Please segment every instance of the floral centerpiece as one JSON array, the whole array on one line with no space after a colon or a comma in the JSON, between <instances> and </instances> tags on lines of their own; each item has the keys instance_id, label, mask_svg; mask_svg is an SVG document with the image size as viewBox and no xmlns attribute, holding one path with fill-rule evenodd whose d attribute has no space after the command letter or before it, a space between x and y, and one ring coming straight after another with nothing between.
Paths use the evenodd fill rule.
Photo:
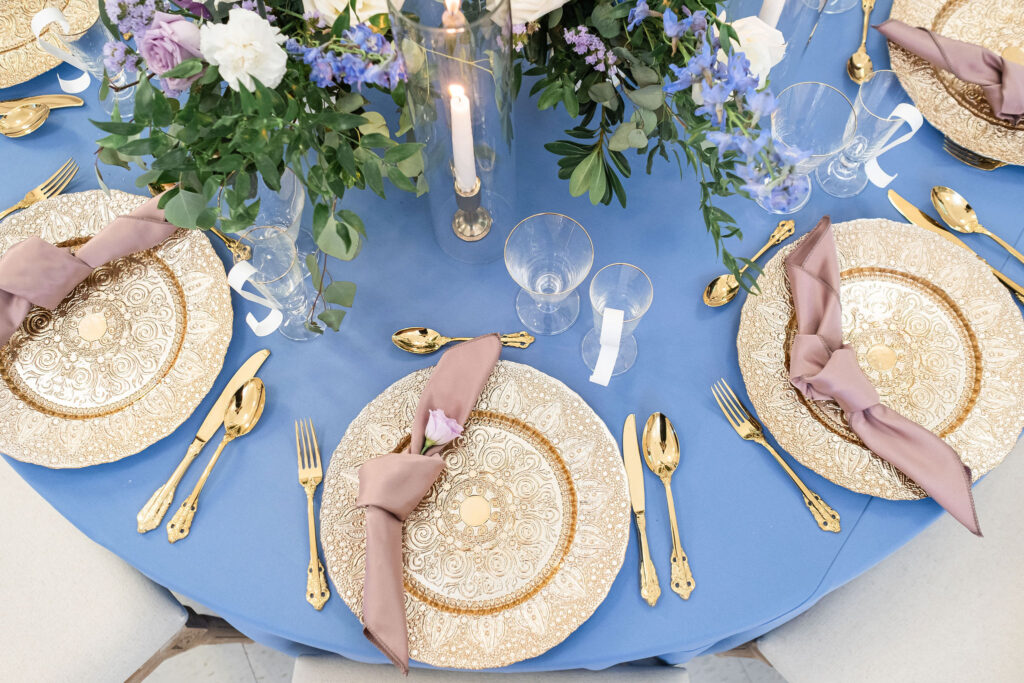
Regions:
<instances>
[{"instance_id":1,"label":"floral centerpiece","mask_svg":"<svg viewBox=\"0 0 1024 683\"><path fill-rule=\"evenodd\" d=\"M386 5L377 0L101 0L101 18L122 39L108 45L105 52L110 73L125 67L139 73L133 119L94 122L107 135L99 140L99 162L143 168L138 185L174 185L160 199L168 220L181 227L238 230L251 225L260 207L254 191L257 175L274 191L287 168L297 174L314 206L313 235L322 253L307 260L321 296L334 305L308 324L336 328L352 302L353 284L330 281L326 255L346 260L356 257L365 231L360 216L342 207L345 191L356 186L385 195L385 178L399 189L420 194L427 191L419 143L399 141L411 127L405 100L405 67L391 38ZM789 168L799 153L777 148L762 124L774 108L774 96L765 88L767 72L785 49L779 33L755 17L729 25L718 16L715 0L667 0L652 8L646 0L512 0L517 89L525 75L541 110L562 105L577 122L562 139L547 143L573 196L587 194L592 203L627 202L620 178L631 174L630 151L650 170L659 157L690 165L700 185L700 211L727 267L735 273L740 266L720 240L740 233L733 219L713 203L714 197L740 193L782 209L792 200ZM364 95L371 89L387 92L402 114L394 131Z\"/></svg>"}]
</instances>

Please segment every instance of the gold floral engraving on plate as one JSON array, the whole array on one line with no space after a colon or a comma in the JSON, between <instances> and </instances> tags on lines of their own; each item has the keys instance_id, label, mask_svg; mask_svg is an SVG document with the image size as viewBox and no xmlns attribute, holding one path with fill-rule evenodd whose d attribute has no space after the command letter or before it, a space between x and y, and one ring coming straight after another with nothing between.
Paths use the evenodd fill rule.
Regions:
<instances>
[{"instance_id":1,"label":"gold floral engraving on plate","mask_svg":"<svg viewBox=\"0 0 1024 683\"><path fill-rule=\"evenodd\" d=\"M83 32L95 23L99 15L98 3L94 0L0 0L0 88L5 88L24 82L57 66L61 61L38 46L31 28L31 20L36 13L49 6L59 8L68 20L72 36Z\"/></svg>"},{"instance_id":2,"label":"gold floral engraving on plate","mask_svg":"<svg viewBox=\"0 0 1024 683\"><path fill-rule=\"evenodd\" d=\"M834 225L841 274L844 340L857 351L860 364L878 390L881 402L942 436L956 450L976 479L999 464L1015 443L1024 425L1024 321L1005 288L994 279L982 261L938 236L916 227L882 219L863 219ZM793 310L783 263L796 244L784 248L768 263L759 279L761 294L749 297L743 306L737 344L741 369L751 402L766 427L795 459L832 481L852 490L889 499L908 500L924 497L924 492L903 474L865 448L846 423L835 401L807 401L788 381L788 355L793 333Z\"/></svg>"},{"instance_id":3,"label":"gold floral engraving on plate","mask_svg":"<svg viewBox=\"0 0 1024 683\"><path fill-rule=\"evenodd\" d=\"M34 307L8 344L0 349L0 436L0 451L17 459L55 468L80 467L117 460L139 451L173 431L193 411L211 387L222 365L232 331L232 308L223 266L204 234L181 230L153 249L118 259L97 269L51 312ZM92 191L58 196L30 207L0 223L0 254L30 235L74 249L118 216L129 213L147 198L120 192Z\"/></svg>"},{"instance_id":4,"label":"gold floral engraving on plate","mask_svg":"<svg viewBox=\"0 0 1024 683\"><path fill-rule=\"evenodd\" d=\"M562 641L592 614L605 596L622 563L629 531L629 503L623 466L614 437L584 401L562 383L528 366L500 360L461 436L443 452L447 468L405 524L403 535L407 615L411 657L431 665L474 669L498 667L538 655ZM338 593L356 614L361 616L365 555L365 511L355 506L359 465L374 456L404 447L420 394L431 373L429 368L404 377L367 405L351 424L333 455L327 473L321 511L321 535L328 571Z\"/></svg>"},{"instance_id":5,"label":"gold floral engraving on plate","mask_svg":"<svg viewBox=\"0 0 1024 683\"><path fill-rule=\"evenodd\" d=\"M1013 164L1024 165L1024 123L1014 125L995 116L979 85L963 82L949 72L931 67L922 59L890 43L891 67L898 75L904 87L926 119L956 143L979 154ZM890 18L900 20L912 26L922 26L950 38L982 45L998 55L1007 47L1024 47L1024 4L1018 0L894 0Z\"/></svg>"},{"instance_id":6,"label":"gold floral engraving on plate","mask_svg":"<svg viewBox=\"0 0 1024 683\"><path fill-rule=\"evenodd\" d=\"M0 351L0 375L14 394L39 412L70 419L83 419L115 413L152 390L173 366L183 341L187 320L184 291L171 269L152 250L133 254L99 267L51 312L38 307L31 310L25 322ZM75 247L88 240L82 239L63 242L57 246Z\"/></svg>"}]
</instances>

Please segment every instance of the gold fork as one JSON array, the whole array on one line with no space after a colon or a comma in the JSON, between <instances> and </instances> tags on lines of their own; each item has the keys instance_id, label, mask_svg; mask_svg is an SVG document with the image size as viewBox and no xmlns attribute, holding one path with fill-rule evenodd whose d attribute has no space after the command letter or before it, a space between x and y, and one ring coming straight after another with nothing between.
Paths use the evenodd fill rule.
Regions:
<instances>
[{"instance_id":1,"label":"gold fork","mask_svg":"<svg viewBox=\"0 0 1024 683\"><path fill-rule=\"evenodd\" d=\"M61 193L78 172L78 167L72 158L63 165L48 179L38 186L27 193L23 199L13 206L0 213L0 220L15 211L26 208L38 202Z\"/></svg>"},{"instance_id":2,"label":"gold fork","mask_svg":"<svg viewBox=\"0 0 1024 683\"><path fill-rule=\"evenodd\" d=\"M980 170L989 171L1004 167L1006 163L981 155L969 150L954 142L949 137L944 137L943 148L946 152L959 161Z\"/></svg>"},{"instance_id":3,"label":"gold fork","mask_svg":"<svg viewBox=\"0 0 1024 683\"><path fill-rule=\"evenodd\" d=\"M779 454L765 439L762 426L749 410L741 402L723 378L712 387L712 392L720 408L730 424L741 438L758 443L770 452L778 463L802 492L804 501L821 530L839 533L840 529L840 516L816 494L808 488Z\"/></svg>"},{"instance_id":4,"label":"gold fork","mask_svg":"<svg viewBox=\"0 0 1024 683\"><path fill-rule=\"evenodd\" d=\"M318 556L314 516L313 498L316 487L322 482L322 466L314 429L311 420L301 420L295 422L299 482L305 490L307 499L308 525L310 549L310 560L307 572L307 590L306 599L316 609L320 611L331 595L326 580L323 566Z\"/></svg>"}]
</instances>

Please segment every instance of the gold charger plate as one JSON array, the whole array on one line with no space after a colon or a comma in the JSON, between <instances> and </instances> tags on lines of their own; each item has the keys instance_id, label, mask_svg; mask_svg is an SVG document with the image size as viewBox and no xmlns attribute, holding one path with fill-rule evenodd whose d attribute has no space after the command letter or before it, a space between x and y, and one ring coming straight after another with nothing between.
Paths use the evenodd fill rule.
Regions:
<instances>
[{"instance_id":1,"label":"gold charger plate","mask_svg":"<svg viewBox=\"0 0 1024 683\"><path fill-rule=\"evenodd\" d=\"M995 279L981 260L938 236L914 226L883 219L862 219L834 225L841 276L841 297L844 340L857 351L859 362L877 389L883 403L945 438L978 478L1000 463L1016 442L1024 425L1024 322L1008 291ZM783 261L796 245L780 250L767 264L758 280L762 293L747 298L742 311L737 344L740 364L749 397L762 421L783 448L804 465L837 484L861 493L897 500L924 498L924 492L896 469L870 452L850 430L835 401L817 402L806 399L788 382L788 355L796 325Z\"/></svg>"},{"instance_id":2,"label":"gold charger plate","mask_svg":"<svg viewBox=\"0 0 1024 683\"><path fill-rule=\"evenodd\" d=\"M68 19L72 34L82 33L95 23L100 13L97 0L0 0L0 88L6 88L29 80L57 66L60 60L39 47L31 29L32 16L49 5L60 9Z\"/></svg>"},{"instance_id":3,"label":"gold charger plate","mask_svg":"<svg viewBox=\"0 0 1024 683\"><path fill-rule=\"evenodd\" d=\"M206 236L198 231L180 230L157 247L116 260L97 269L52 312L35 307L0 353L0 451L18 460L56 468L74 468L114 461L138 452L174 431L194 410L212 386L222 366L232 332L232 306L224 268ZM35 204L0 223L0 254L33 234L51 243L72 247L83 243L119 215L130 213L147 198L113 190L109 198L99 190L63 195Z\"/></svg>"},{"instance_id":4,"label":"gold charger plate","mask_svg":"<svg viewBox=\"0 0 1024 683\"><path fill-rule=\"evenodd\" d=\"M1009 164L1024 165L1024 122L1016 126L995 116L978 85L961 81L947 71L932 68L926 61L895 45L889 44L891 67L914 102L928 121L957 144L977 153ZM947 37L981 45L999 55L1005 48L1013 46L1024 48L1024 3L1019 0L894 0L890 17L914 26L921 26Z\"/></svg>"},{"instance_id":5,"label":"gold charger plate","mask_svg":"<svg viewBox=\"0 0 1024 683\"><path fill-rule=\"evenodd\" d=\"M574 632L602 602L623 563L630 523L627 484L616 440L589 406L563 383L526 365L499 360L461 437L445 451L446 469L405 524L403 538L407 615L411 658L436 666L472 669L500 667L542 654ZM330 460L321 507L321 536L328 572L336 590L357 616L361 617L365 556L365 511L355 506L360 464L405 444L420 395L433 369L429 367L402 378L367 405L352 422Z\"/></svg>"}]
</instances>

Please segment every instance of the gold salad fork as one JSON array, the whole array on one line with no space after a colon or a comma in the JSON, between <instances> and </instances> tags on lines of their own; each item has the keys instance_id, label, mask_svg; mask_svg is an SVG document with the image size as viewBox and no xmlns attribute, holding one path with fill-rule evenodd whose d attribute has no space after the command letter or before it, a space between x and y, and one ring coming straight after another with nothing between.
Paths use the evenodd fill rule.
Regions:
<instances>
[{"instance_id":1,"label":"gold salad fork","mask_svg":"<svg viewBox=\"0 0 1024 683\"><path fill-rule=\"evenodd\" d=\"M78 172L78 166L72 158L63 165L48 179L35 188L29 191L21 201L0 213L0 220L15 211L26 208L38 202L61 193Z\"/></svg>"},{"instance_id":2,"label":"gold salad fork","mask_svg":"<svg viewBox=\"0 0 1024 683\"><path fill-rule=\"evenodd\" d=\"M730 424L741 438L758 443L770 452L778 463L802 492L804 501L819 527L823 530L838 533L840 529L840 515L828 505L815 493L808 488L779 454L765 439L762 426L749 410L741 402L723 378L712 386L712 392L720 408Z\"/></svg>"},{"instance_id":3,"label":"gold salad fork","mask_svg":"<svg viewBox=\"0 0 1024 683\"><path fill-rule=\"evenodd\" d=\"M306 600L316 609L320 611L331 595L325 576L324 569L318 555L314 516L313 498L316 487L322 482L322 466L314 428L310 419L295 422L299 482L304 488L307 499L308 526L310 549L310 560L307 572Z\"/></svg>"}]
</instances>

